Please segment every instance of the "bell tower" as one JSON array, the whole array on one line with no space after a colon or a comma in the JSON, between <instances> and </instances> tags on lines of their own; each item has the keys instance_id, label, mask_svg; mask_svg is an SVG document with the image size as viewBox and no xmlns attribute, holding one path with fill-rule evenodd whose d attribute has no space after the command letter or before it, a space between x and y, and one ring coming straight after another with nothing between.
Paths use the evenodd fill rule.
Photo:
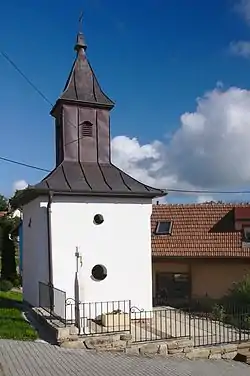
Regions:
<instances>
[{"instance_id":1,"label":"bell tower","mask_svg":"<svg viewBox=\"0 0 250 376\"><path fill-rule=\"evenodd\" d=\"M110 163L110 110L114 107L114 103L105 95L101 88L86 56L86 52L87 46L84 37L82 33L78 33L77 40L75 45L76 57L62 93L52 110L51 115L55 117L56 131L56 166L59 166L63 161L87 163Z\"/></svg>"}]
</instances>

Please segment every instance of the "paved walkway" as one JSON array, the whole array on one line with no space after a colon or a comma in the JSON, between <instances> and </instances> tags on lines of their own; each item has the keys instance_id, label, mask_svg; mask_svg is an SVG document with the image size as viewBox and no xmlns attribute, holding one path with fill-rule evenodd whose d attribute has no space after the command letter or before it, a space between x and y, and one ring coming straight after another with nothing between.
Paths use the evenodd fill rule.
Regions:
<instances>
[{"instance_id":1,"label":"paved walkway","mask_svg":"<svg viewBox=\"0 0 250 376\"><path fill-rule=\"evenodd\" d=\"M0 340L0 375L3 376L152 376L234 376L249 376L250 369L247 365L232 361L226 361L220 360L214 361L208 360L192 361L181 359L166 359L156 358L152 359L146 358L127 356L120 354L94 353L82 350L67 350L52 345L29 342L23 342L4 340Z\"/></svg>"}]
</instances>

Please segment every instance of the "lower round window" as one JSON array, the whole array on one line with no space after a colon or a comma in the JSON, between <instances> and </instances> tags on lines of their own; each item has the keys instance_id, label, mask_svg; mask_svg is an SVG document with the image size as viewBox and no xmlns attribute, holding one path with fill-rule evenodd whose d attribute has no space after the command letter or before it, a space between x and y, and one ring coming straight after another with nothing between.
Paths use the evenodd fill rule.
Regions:
<instances>
[{"instance_id":1,"label":"lower round window","mask_svg":"<svg viewBox=\"0 0 250 376\"><path fill-rule=\"evenodd\" d=\"M97 281L101 281L105 279L107 276L107 268L106 270L105 266L98 264L99 265L95 265L92 270L92 275L93 279Z\"/></svg>"}]
</instances>

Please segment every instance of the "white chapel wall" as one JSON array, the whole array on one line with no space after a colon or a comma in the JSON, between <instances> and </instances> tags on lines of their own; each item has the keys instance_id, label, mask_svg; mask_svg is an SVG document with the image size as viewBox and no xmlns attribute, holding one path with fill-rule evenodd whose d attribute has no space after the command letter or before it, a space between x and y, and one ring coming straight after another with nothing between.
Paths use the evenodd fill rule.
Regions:
<instances>
[{"instance_id":1,"label":"white chapel wall","mask_svg":"<svg viewBox=\"0 0 250 376\"><path fill-rule=\"evenodd\" d=\"M48 276L47 233L47 219L46 210L47 202L43 202L38 198L24 206L23 211L23 294L26 301L34 306L38 306L39 302L39 281L44 282L48 282Z\"/></svg>"},{"instance_id":2,"label":"white chapel wall","mask_svg":"<svg viewBox=\"0 0 250 376\"><path fill-rule=\"evenodd\" d=\"M125 199L90 198L85 200L67 197L58 199L54 197L52 205L52 237L53 259L53 278L54 286L67 292L67 298L74 298L74 286L76 267L75 249L78 245L82 261L82 266L79 272L80 300L86 302L97 302L119 300L131 300L132 305L145 310L152 310L151 234L150 219L152 208L151 200ZM97 282L91 278L91 270L97 264L103 264L107 269L107 279ZM102 214L105 222L97 226L93 222L94 214Z\"/></svg>"}]
</instances>

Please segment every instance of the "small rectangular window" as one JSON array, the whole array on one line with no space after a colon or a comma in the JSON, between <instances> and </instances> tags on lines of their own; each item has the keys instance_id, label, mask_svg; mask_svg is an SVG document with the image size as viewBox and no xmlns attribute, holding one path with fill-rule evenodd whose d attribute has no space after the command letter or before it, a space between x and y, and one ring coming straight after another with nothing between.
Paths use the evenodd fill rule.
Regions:
<instances>
[{"instance_id":1,"label":"small rectangular window","mask_svg":"<svg viewBox=\"0 0 250 376\"><path fill-rule=\"evenodd\" d=\"M172 222L170 221L161 221L157 223L156 229L155 233L158 235L164 235L171 234L172 226Z\"/></svg>"}]
</instances>

